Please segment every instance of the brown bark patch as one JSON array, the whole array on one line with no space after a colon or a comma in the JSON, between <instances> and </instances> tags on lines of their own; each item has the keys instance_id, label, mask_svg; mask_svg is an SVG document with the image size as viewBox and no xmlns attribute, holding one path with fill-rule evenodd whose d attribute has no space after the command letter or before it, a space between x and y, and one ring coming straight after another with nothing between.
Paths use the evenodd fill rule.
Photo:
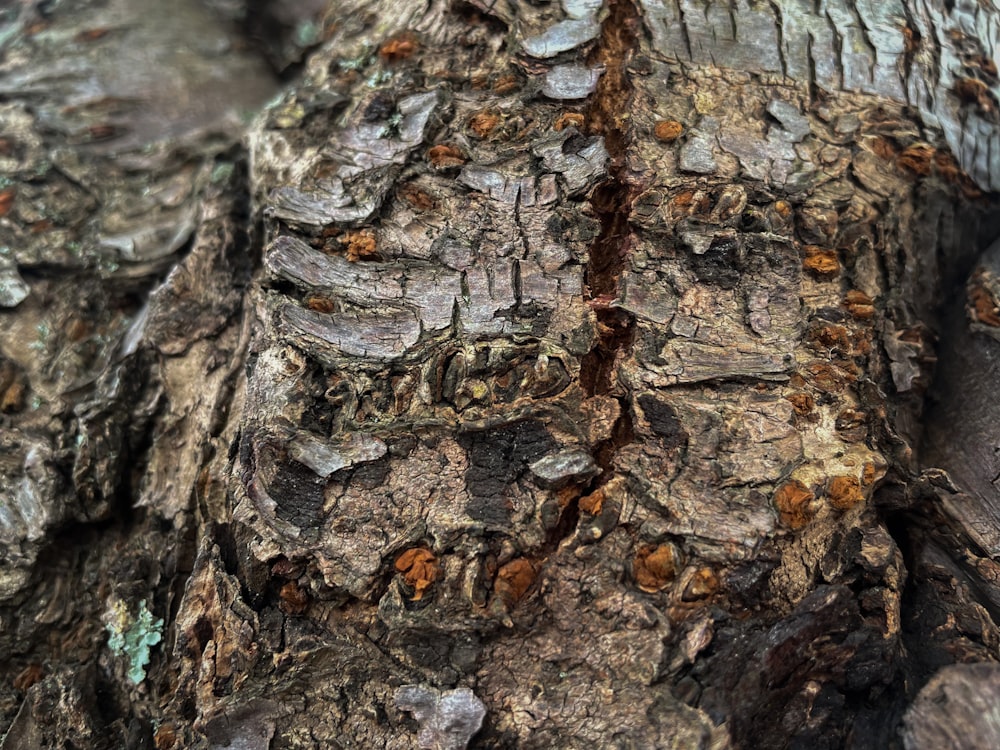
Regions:
<instances>
[{"instance_id":1,"label":"brown bark patch","mask_svg":"<svg viewBox=\"0 0 1000 750\"><path fill-rule=\"evenodd\" d=\"M346 260L353 262L370 258L376 255L376 241L375 234L369 230L360 230L346 233L340 240L341 244L346 246Z\"/></svg>"},{"instance_id":2,"label":"brown bark patch","mask_svg":"<svg viewBox=\"0 0 1000 750\"><path fill-rule=\"evenodd\" d=\"M419 48L419 43L415 35L411 32L403 32L390 38L383 43L379 49L379 56L384 60L388 62L397 62L411 57Z\"/></svg>"},{"instance_id":3,"label":"brown bark patch","mask_svg":"<svg viewBox=\"0 0 1000 750\"><path fill-rule=\"evenodd\" d=\"M672 120L658 121L654 127L654 137L661 142L669 144L677 140L683 132L683 127L680 122Z\"/></svg>"},{"instance_id":4,"label":"brown bark patch","mask_svg":"<svg viewBox=\"0 0 1000 750\"><path fill-rule=\"evenodd\" d=\"M807 368L807 382L819 390L836 393L842 392L847 384L856 382L858 376L841 368L825 362L813 362Z\"/></svg>"},{"instance_id":5,"label":"brown bark patch","mask_svg":"<svg viewBox=\"0 0 1000 750\"><path fill-rule=\"evenodd\" d=\"M493 86L493 91L498 94L504 94L509 93L519 88L520 82L516 75L505 75L498 77Z\"/></svg>"},{"instance_id":6,"label":"brown bark patch","mask_svg":"<svg viewBox=\"0 0 1000 750\"><path fill-rule=\"evenodd\" d=\"M809 393L800 393L789 394L786 398L792 405L797 415L802 416L806 416L812 412L815 407L815 402L813 398Z\"/></svg>"},{"instance_id":7,"label":"brown bark patch","mask_svg":"<svg viewBox=\"0 0 1000 750\"><path fill-rule=\"evenodd\" d=\"M0 192L0 216L5 216L11 210L16 193L16 189L12 187L8 187Z\"/></svg>"},{"instance_id":8,"label":"brown bark patch","mask_svg":"<svg viewBox=\"0 0 1000 750\"><path fill-rule=\"evenodd\" d=\"M932 160L936 150L929 145L920 143L909 146L899 155L896 161L897 166L906 171L921 176L930 176Z\"/></svg>"},{"instance_id":9,"label":"brown bark patch","mask_svg":"<svg viewBox=\"0 0 1000 750\"><path fill-rule=\"evenodd\" d=\"M875 316L875 308L872 299L866 294L859 290L852 290L847 292L841 304L856 320L869 320Z\"/></svg>"},{"instance_id":10,"label":"brown bark patch","mask_svg":"<svg viewBox=\"0 0 1000 750\"><path fill-rule=\"evenodd\" d=\"M826 249L813 245L806 245L804 248L803 269L815 277L821 279L832 279L840 273L840 263L835 250Z\"/></svg>"},{"instance_id":11,"label":"brown bark patch","mask_svg":"<svg viewBox=\"0 0 1000 750\"><path fill-rule=\"evenodd\" d=\"M827 497L831 506L839 510L849 510L864 501L864 497L859 480L855 477L844 475L830 478L827 489Z\"/></svg>"},{"instance_id":12,"label":"brown bark patch","mask_svg":"<svg viewBox=\"0 0 1000 750\"><path fill-rule=\"evenodd\" d=\"M28 689L41 680L45 673L43 666L38 663L32 663L27 666L16 675L13 680L13 687L20 692L26 692Z\"/></svg>"},{"instance_id":13,"label":"brown bark patch","mask_svg":"<svg viewBox=\"0 0 1000 750\"><path fill-rule=\"evenodd\" d=\"M720 582L716 573L711 567L703 567L696 570L688 582L681 599L688 602L696 601L708 598L714 594L718 590Z\"/></svg>"},{"instance_id":14,"label":"brown bark patch","mask_svg":"<svg viewBox=\"0 0 1000 750\"><path fill-rule=\"evenodd\" d=\"M398 195L415 209L422 211L427 211L433 209L438 205L432 196L412 183L406 183L397 190Z\"/></svg>"},{"instance_id":15,"label":"brown bark patch","mask_svg":"<svg viewBox=\"0 0 1000 750\"><path fill-rule=\"evenodd\" d=\"M975 321L990 327L1000 327L1000 307L996 298L985 284L986 276L982 269L978 269L973 275L968 287L968 298L970 313Z\"/></svg>"},{"instance_id":16,"label":"brown bark patch","mask_svg":"<svg viewBox=\"0 0 1000 750\"><path fill-rule=\"evenodd\" d=\"M882 136L877 136L871 139L870 144L871 150L876 156L885 161L891 161L896 157L897 151L892 142Z\"/></svg>"},{"instance_id":17,"label":"brown bark patch","mask_svg":"<svg viewBox=\"0 0 1000 750\"><path fill-rule=\"evenodd\" d=\"M417 601L421 599L429 587L436 581L440 574L440 567L434 554L425 548L411 548L400 554L395 561L395 569L402 574L404 582L414 591L412 600Z\"/></svg>"},{"instance_id":18,"label":"brown bark patch","mask_svg":"<svg viewBox=\"0 0 1000 750\"><path fill-rule=\"evenodd\" d=\"M493 112L484 111L475 114L470 119L468 123L468 127L478 138L487 138L499 124L501 119L499 115Z\"/></svg>"},{"instance_id":19,"label":"brown bark patch","mask_svg":"<svg viewBox=\"0 0 1000 750\"><path fill-rule=\"evenodd\" d=\"M308 608L309 602L309 596L307 591L294 581L290 581L282 586L279 593L279 609L284 613L290 615L300 615Z\"/></svg>"},{"instance_id":20,"label":"brown bark patch","mask_svg":"<svg viewBox=\"0 0 1000 750\"><path fill-rule=\"evenodd\" d=\"M581 130L585 122L584 116L579 113L569 112L565 112L560 114L553 124L553 128L557 131L561 131L567 127L574 127Z\"/></svg>"},{"instance_id":21,"label":"brown bark patch","mask_svg":"<svg viewBox=\"0 0 1000 750\"><path fill-rule=\"evenodd\" d=\"M867 427L867 414L863 411L850 408L844 410L839 413L835 421L835 427L840 437L845 441L855 443L863 441L867 436L868 432Z\"/></svg>"},{"instance_id":22,"label":"brown bark patch","mask_svg":"<svg viewBox=\"0 0 1000 750\"><path fill-rule=\"evenodd\" d=\"M811 521L815 514L811 504L815 498L812 492L801 482L797 480L791 480L780 486L773 496L773 503L779 514L779 519L783 525L793 530L801 529Z\"/></svg>"},{"instance_id":23,"label":"brown bark patch","mask_svg":"<svg viewBox=\"0 0 1000 750\"><path fill-rule=\"evenodd\" d=\"M154 736L154 745L157 750L169 750L175 746L178 740L176 730L173 725L169 723L165 723L158 728Z\"/></svg>"},{"instance_id":24,"label":"brown bark patch","mask_svg":"<svg viewBox=\"0 0 1000 750\"><path fill-rule=\"evenodd\" d=\"M672 582L676 576L679 559L679 555L672 544L663 544L656 546L645 546L639 549L633 561L633 576L638 587L643 591L652 592L660 591Z\"/></svg>"},{"instance_id":25,"label":"brown bark patch","mask_svg":"<svg viewBox=\"0 0 1000 750\"><path fill-rule=\"evenodd\" d=\"M808 336L808 344L815 350L838 353L842 355L852 352L851 336L847 328L836 324L816 324L810 328Z\"/></svg>"},{"instance_id":26,"label":"brown bark patch","mask_svg":"<svg viewBox=\"0 0 1000 750\"><path fill-rule=\"evenodd\" d=\"M579 499L578 507L584 512L593 515L597 515L601 513L606 496L603 488L599 488L594 492Z\"/></svg>"},{"instance_id":27,"label":"brown bark patch","mask_svg":"<svg viewBox=\"0 0 1000 750\"><path fill-rule=\"evenodd\" d=\"M966 77L957 80L951 90L959 100L966 104L975 104L982 110L990 113L995 112L996 106L988 86L984 82L974 78Z\"/></svg>"},{"instance_id":28,"label":"brown bark patch","mask_svg":"<svg viewBox=\"0 0 1000 750\"><path fill-rule=\"evenodd\" d=\"M435 168L441 169L465 165L466 159L462 151L453 145L445 144L440 144L430 148L427 153L428 159Z\"/></svg>"},{"instance_id":29,"label":"brown bark patch","mask_svg":"<svg viewBox=\"0 0 1000 750\"><path fill-rule=\"evenodd\" d=\"M305 301L306 305L309 309L314 311L328 314L333 312L335 308L335 305L333 301L327 297L319 295L310 295Z\"/></svg>"},{"instance_id":30,"label":"brown bark patch","mask_svg":"<svg viewBox=\"0 0 1000 750\"><path fill-rule=\"evenodd\" d=\"M535 566L525 558L519 558L509 562L501 567L494 582L494 591L509 607L521 600L536 578L537 572Z\"/></svg>"}]
</instances>

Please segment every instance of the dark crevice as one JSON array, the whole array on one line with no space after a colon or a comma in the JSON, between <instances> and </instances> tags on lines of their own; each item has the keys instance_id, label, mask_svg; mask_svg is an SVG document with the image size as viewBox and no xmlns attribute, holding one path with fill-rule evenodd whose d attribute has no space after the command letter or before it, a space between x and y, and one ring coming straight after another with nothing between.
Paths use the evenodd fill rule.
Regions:
<instances>
[{"instance_id":1,"label":"dark crevice","mask_svg":"<svg viewBox=\"0 0 1000 750\"><path fill-rule=\"evenodd\" d=\"M595 313L597 325L597 340L581 364L581 384L588 396L611 396L617 398L621 406L621 412L610 437L595 446L595 459L603 473L596 480L599 485L610 479L615 455L621 447L634 439L629 397L618 382L616 372L619 361L631 347L635 336L635 318L630 312L610 306L619 293L622 275L626 268L631 242L629 218L636 185L629 179L627 163L629 140L626 117L631 109L634 92L627 69L630 58L638 46L639 14L633 0L611 0L609 14L603 24L599 44L588 63L603 65L606 70L586 111L589 133L603 137L610 159L608 180L596 188L591 198L591 206L600 222L601 230L590 250L590 257L585 276L586 298Z\"/></svg>"}]
</instances>

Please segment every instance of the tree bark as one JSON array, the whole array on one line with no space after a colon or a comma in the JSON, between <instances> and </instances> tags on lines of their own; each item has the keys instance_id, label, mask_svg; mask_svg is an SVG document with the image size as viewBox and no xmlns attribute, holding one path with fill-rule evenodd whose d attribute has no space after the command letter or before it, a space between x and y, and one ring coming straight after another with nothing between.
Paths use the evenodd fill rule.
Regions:
<instances>
[{"instance_id":1,"label":"tree bark","mask_svg":"<svg viewBox=\"0 0 1000 750\"><path fill-rule=\"evenodd\" d=\"M254 120L242 149L228 110L259 105L276 84L228 27L194 3L161 19L143 5L107 2L93 27L42 4L11 9L2 75L0 155L10 176L0 193L0 296L8 331L0 341L1 472L0 501L3 749L45 747L795 748L962 747L956 724L976 748L1000 739L981 709L1000 691L993 666L951 667L917 693L941 666L997 661L1000 587L993 407L969 406L968 393L988 392L1000 311L996 253L979 254L998 233L1000 173L996 8L983 3L735 2L624 0L413 2L347 0L315 22L276 2L266 11L285 24L266 49L281 69L316 42L299 79ZM108 50L142 50L152 62L123 66ZM211 2L235 18L246 5Z\"/></svg>"}]
</instances>

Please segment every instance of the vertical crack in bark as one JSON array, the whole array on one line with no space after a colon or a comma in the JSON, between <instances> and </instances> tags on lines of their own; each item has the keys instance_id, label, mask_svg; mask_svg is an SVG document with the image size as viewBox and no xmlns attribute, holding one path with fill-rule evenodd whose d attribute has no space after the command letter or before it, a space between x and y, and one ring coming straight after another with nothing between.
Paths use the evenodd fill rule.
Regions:
<instances>
[{"instance_id":1,"label":"vertical crack in bark","mask_svg":"<svg viewBox=\"0 0 1000 750\"><path fill-rule=\"evenodd\" d=\"M633 0L609 0L610 13L603 24L599 42L589 62L602 64L606 70L587 109L588 130L593 134L603 135L610 158L609 178L595 190L591 202L601 225L601 232L590 249L590 257L586 273L586 296L597 317L598 340L582 361L581 384L589 396L609 395L617 398L621 406L621 413L614 427L612 436L596 446L595 458L603 472L597 482L607 482L614 456L619 447L634 439L628 398L616 378L617 363L634 341L635 321L631 313L611 306L618 293L622 275L626 267L631 238L629 215L635 186L629 178L627 162L628 135L627 122L634 93L626 68L629 58L638 45L636 28L639 21L638 10Z\"/></svg>"}]
</instances>

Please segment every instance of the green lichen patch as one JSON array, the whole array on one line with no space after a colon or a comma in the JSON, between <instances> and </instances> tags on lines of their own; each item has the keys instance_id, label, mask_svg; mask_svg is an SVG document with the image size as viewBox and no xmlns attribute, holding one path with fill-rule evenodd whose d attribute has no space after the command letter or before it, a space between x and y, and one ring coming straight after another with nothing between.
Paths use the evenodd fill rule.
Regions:
<instances>
[{"instance_id":1,"label":"green lichen patch","mask_svg":"<svg viewBox=\"0 0 1000 750\"><path fill-rule=\"evenodd\" d=\"M128 659L128 676L133 684L138 685L145 679L147 666L150 658L150 648L162 641L162 630L164 622L162 618L154 618L146 606L146 600L139 602L139 612L135 618L130 615L124 602L118 601L114 603L106 628L109 634L108 645L113 652Z\"/></svg>"}]
</instances>

